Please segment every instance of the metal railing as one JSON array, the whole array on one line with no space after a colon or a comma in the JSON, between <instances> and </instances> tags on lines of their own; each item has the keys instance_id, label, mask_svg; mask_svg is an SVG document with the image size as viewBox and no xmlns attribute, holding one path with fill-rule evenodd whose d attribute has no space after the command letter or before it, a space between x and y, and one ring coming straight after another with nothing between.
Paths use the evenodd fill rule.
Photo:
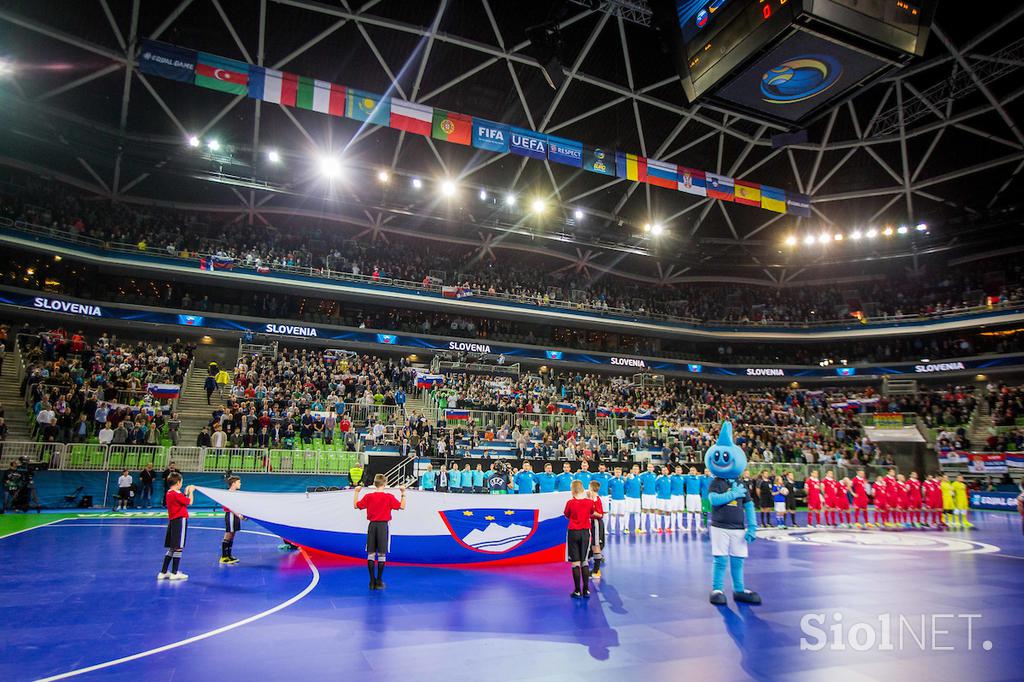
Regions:
<instances>
[{"instance_id":1,"label":"metal railing","mask_svg":"<svg viewBox=\"0 0 1024 682\"><path fill-rule=\"evenodd\" d=\"M768 326L805 329L852 324L852 317L806 322L781 321L759 322L736 320L715 320L656 313L587 302L578 302L552 299L543 295L492 292L480 289L472 289L472 296L483 300L587 312L601 316L626 317L633 321L648 320L703 326L763 327ZM180 252L144 245L107 241L71 234L66 231L0 217L0 227L32 236L107 251L187 262L193 266L197 259L211 254L200 252ZM259 266L273 272L339 281L415 290L440 295L443 285L352 273L311 266L289 266L262 262ZM993 306L979 304L946 309L935 313L902 315L873 315L866 324L920 321L973 313L991 311ZM1000 310L1024 306L1024 301L1016 300L998 304ZM236 260L236 267L255 271L256 264Z\"/></svg>"}]
</instances>

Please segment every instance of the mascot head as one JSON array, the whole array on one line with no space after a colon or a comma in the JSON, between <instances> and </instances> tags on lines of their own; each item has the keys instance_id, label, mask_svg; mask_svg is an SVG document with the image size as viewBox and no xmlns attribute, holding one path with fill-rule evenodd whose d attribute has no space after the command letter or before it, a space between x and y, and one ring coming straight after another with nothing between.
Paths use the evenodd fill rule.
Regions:
<instances>
[{"instance_id":1,"label":"mascot head","mask_svg":"<svg viewBox=\"0 0 1024 682\"><path fill-rule=\"evenodd\" d=\"M706 451L705 458L705 464L710 473L717 477L728 479L737 479L747 467L747 459L742 449L734 443L731 423L727 421L722 424L717 442Z\"/></svg>"}]
</instances>

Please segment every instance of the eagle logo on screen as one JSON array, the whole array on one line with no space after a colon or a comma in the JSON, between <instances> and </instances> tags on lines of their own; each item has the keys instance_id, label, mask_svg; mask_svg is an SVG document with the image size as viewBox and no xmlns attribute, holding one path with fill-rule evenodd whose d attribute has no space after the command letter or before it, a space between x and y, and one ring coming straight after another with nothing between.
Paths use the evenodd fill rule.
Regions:
<instances>
[{"instance_id":1,"label":"eagle logo on screen","mask_svg":"<svg viewBox=\"0 0 1024 682\"><path fill-rule=\"evenodd\" d=\"M833 86L842 75L842 67L836 59L826 55L808 55L787 60L763 73L760 88L766 102L777 104L793 104L818 96Z\"/></svg>"}]
</instances>

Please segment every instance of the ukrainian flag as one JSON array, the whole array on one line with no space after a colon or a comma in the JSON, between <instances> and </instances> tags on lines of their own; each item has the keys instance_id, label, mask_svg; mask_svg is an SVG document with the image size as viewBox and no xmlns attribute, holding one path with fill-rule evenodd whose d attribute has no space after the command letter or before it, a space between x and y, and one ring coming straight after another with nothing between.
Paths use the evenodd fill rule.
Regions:
<instances>
[{"instance_id":1,"label":"ukrainian flag","mask_svg":"<svg viewBox=\"0 0 1024 682\"><path fill-rule=\"evenodd\" d=\"M785 191L781 189L762 185L761 188L761 208L778 213L786 213L786 198Z\"/></svg>"}]
</instances>

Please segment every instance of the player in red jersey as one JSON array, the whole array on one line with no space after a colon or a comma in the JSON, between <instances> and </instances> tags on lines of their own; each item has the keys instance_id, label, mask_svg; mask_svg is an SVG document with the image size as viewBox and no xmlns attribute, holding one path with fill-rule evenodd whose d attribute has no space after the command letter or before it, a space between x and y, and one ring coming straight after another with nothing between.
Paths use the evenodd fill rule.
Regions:
<instances>
[{"instance_id":1,"label":"player in red jersey","mask_svg":"<svg viewBox=\"0 0 1024 682\"><path fill-rule=\"evenodd\" d=\"M858 470L856 477L851 482L851 488L853 495L853 519L855 527L860 528L862 519L864 526L868 526L869 522L867 510L868 504L867 487L867 483L864 470Z\"/></svg>"},{"instance_id":2,"label":"player in red jersey","mask_svg":"<svg viewBox=\"0 0 1024 682\"><path fill-rule=\"evenodd\" d=\"M898 496L898 482L895 468L890 468L885 478L887 499L886 524L889 527L894 527L899 523L897 498Z\"/></svg>"},{"instance_id":3,"label":"player in red jersey","mask_svg":"<svg viewBox=\"0 0 1024 682\"><path fill-rule=\"evenodd\" d=\"M874 516L875 525L880 528L885 526L888 520L888 495L887 484L884 477L880 475L876 477L872 492L875 509Z\"/></svg>"},{"instance_id":4,"label":"player in red jersey","mask_svg":"<svg viewBox=\"0 0 1024 682\"><path fill-rule=\"evenodd\" d=\"M177 472L172 472L167 476L168 491L165 498L168 516L168 524L165 536L165 545L166 551L161 570L157 575L158 580L166 579L175 581L188 579L188 575L180 572L179 566L186 540L189 513L187 508L194 502L194 486L189 485L182 494L182 475Z\"/></svg>"},{"instance_id":5,"label":"player in red jersey","mask_svg":"<svg viewBox=\"0 0 1024 682\"><path fill-rule=\"evenodd\" d=\"M826 525L834 527L837 523L836 518L836 512L837 498L839 490L839 483L834 479L834 470L830 470L825 473L825 478L823 482L823 500L825 511L825 519Z\"/></svg>"},{"instance_id":6,"label":"player in red jersey","mask_svg":"<svg viewBox=\"0 0 1024 682\"><path fill-rule=\"evenodd\" d=\"M367 560L369 575L369 589L374 590L384 589L386 584L381 580L386 561L386 555L390 547L389 524L393 511L406 510L406 486L400 486L400 499L395 498L391 493L385 492L386 478L383 474L376 474L373 479L374 491L360 498L361 486L354 488L353 507L357 510L365 510L368 522L366 544Z\"/></svg>"},{"instance_id":7,"label":"player in red jersey","mask_svg":"<svg viewBox=\"0 0 1024 682\"><path fill-rule=\"evenodd\" d=\"M574 586L574 590L570 596L574 598L589 598L589 569L587 561L591 548L590 530L596 509L595 502L586 495L582 481L574 480L571 484L571 497L566 503L563 514L568 520L566 547L567 559L571 563Z\"/></svg>"},{"instance_id":8,"label":"player in red jersey","mask_svg":"<svg viewBox=\"0 0 1024 682\"><path fill-rule=\"evenodd\" d=\"M809 478L805 480L805 486L807 498L808 516L808 526L815 526L820 527L822 524L822 482L820 479L820 474L818 470L812 470Z\"/></svg>"},{"instance_id":9,"label":"player in red jersey","mask_svg":"<svg viewBox=\"0 0 1024 682\"><path fill-rule=\"evenodd\" d=\"M835 496L835 500L837 523L843 527L848 529L851 525L850 506L849 492L850 490L850 480L845 477L840 481L836 481L837 489Z\"/></svg>"},{"instance_id":10,"label":"player in red jersey","mask_svg":"<svg viewBox=\"0 0 1024 682\"><path fill-rule=\"evenodd\" d=\"M906 477L902 474L897 475L897 482L895 488L896 493L895 498L895 504L897 511L896 524L905 527L909 527L908 517L909 495L909 486L906 481Z\"/></svg>"},{"instance_id":11,"label":"player in red jersey","mask_svg":"<svg viewBox=\"0 0 1024 682\"><path fill-rule=\"evenodd\" d=\"M943 508L942 490L940 482L934 474L930 474L924 482L922 486L925 506L929 512L930 520L930 525L937 528L945 528L942 518Z\"/></svg>"},{"instance_id":12,"label":"player in red jersey","mask_svg":"<svg viewBox=\"0 0 1024 682\"><path fill-rule=\"evenodd\" d=\"M922 485L917 472L912 471L907 482L908 490L908 498L909 522L916 528L921 528Z\"/></svg>"}]
</instances>

